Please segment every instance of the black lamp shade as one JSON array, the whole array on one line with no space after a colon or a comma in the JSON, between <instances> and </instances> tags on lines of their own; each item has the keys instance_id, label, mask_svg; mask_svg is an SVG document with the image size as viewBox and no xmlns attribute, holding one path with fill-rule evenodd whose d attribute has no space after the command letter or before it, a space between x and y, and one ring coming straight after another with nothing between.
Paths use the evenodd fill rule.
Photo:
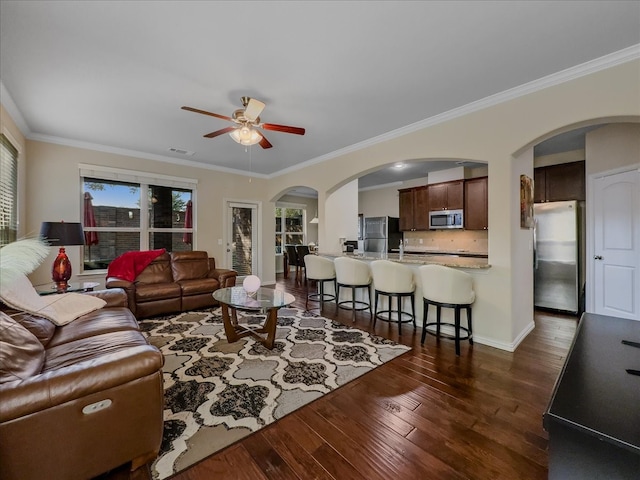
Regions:
<instances>
[{"instance_id":1,"label":"black lamp shade","mask_svg":"<svg viewBox=\"0 0 640 480\"><path fill-rule=\"evenodd\" d=\"M43 222L41 227L40 236L44 238L52 246L64 246L83 245L85 241L82 224L78 222Z\"/></svg>"}]
</instances>

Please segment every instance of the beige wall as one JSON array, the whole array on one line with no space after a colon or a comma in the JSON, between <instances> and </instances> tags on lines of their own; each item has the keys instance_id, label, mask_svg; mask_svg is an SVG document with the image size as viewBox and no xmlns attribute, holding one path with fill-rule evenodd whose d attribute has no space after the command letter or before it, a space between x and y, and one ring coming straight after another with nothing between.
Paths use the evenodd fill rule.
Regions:
<instances>
[{"instance_id":1,"label":"beige wall","mask_svg":"<svg viewBox=\"0 0 640 480\"><path fill-rule=\"evenodd\" d=\"M640 124L634 123L608 125L586 133L586 174L590 175L595 173L604 172L626 166L640 163Z\"/></svg>"},{"instance_id":2,"label":"beige wall","mask_svg":"<svg viewBox=\"0 0 640 480\"><path fill-rule=\"evenodd\" d=\"M266 180L246 177L183 165L177 165L150 160L36 141L27 141L29 156L26 188L28 201L27 234L38 234L42 221L81 221L81 194L79 164L89 164L186 178L197 179L194 221L197 233L194 238L194 249L205 250L216 259L218 266L226 266L225 249L227 231L225 226L226 212L225 204L226 200L261 202L261 218L262 226L260 238L259 253L263 258L258 273L266 284L275 281L275 258L273 246L275 231L274 204L265 200L265 190ZM50 280L49 268L55 258L54 253L32 276L32 282L42 284ZM78 282L76 274L80 272L80 247L69 247L68 252L74 271L72 282ZM101 276L94 281L104 281ZM222 245L218 245L218 239L222 239ZM95 279L84 277L86 281Z\"/></svg>"},{"instance_id":3,"label":"beige wall","mask_svg":"<svg viewBox=\"0 0 640 480\"><path fill-rule=\"evenodd\" d=\"M492 266L484 275L476 275L477 300L474 309L477 335L499 348L513 349L526 332L533 313L529 302L521 308L519 302L531 289L529 258L529 234L520 231L519 218L519 173L533 168L533 155L527 155L531 160L513 160L535 144L564 130L621 118L640 118L640 61L636 60L566 82L414 132L277 177L269 182L268 190L274 193L302 184L318 190L322 223L324 195L341 185L394 160L455 158L487 162L489 179L489 261Z\"/></svg>"},{"instance_id":4,"label":"beige wall","mask_svg":"<svg viewBox=\"0 0 640 480\"><path fill-rule=\"evenodd\" d=\"M275 263L273 253L274 224L273 217L274 200L294 186L307 186L318 190L321 246L324 234L327 239L350 233L342 231L343 224L336 220L340 205L331 202L331 193L362 175L395 160L456 158L487 163L489 178L489 261L492 267L482 272L473 272L477 298L474 308L474 337L480 342L512 351L529 329L532 308L527 298L531 291L529 232L519 230L519 173L532 171L533 159L526 149L563 130L618 118L640 120L640 59L585 76L446 121L354 152L266 180L256 179L250 185L247 177L107 153L34 141L27 141L28 158L26 194L28 210L26 232L38 231L41 221L63 219L78 220L80 213L79 163L102 165L198 179L197 195L198 207L196 214L197 229L196 248L206 250L218 259L223 257L223 248L217 245L217 238L224 238L224 199L261 201L262 223L260 246L262 279L267 284L275 278ZM357 217L358 195L350 190L349 200ZM74 267L79 265L78 252L71 252ZM48 280L48 267L42 267L39 276ZM597 134L597 130L588 134L587 139Z\"/></svg>"}]
</instances>

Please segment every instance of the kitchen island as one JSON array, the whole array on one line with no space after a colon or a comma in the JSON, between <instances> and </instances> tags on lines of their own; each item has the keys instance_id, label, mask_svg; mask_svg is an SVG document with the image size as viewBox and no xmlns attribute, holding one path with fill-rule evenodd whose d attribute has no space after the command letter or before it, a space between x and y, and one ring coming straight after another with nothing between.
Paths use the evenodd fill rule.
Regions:
<instances>
[{"instance_id":1,"label":"kitchen island","mask_svg":"<svg viewBox=\"0 0 640 480\"><path fill-rule=\"evenodd\" d=\"M422 283L418 268L423 265L436 264L461 269L475 277L485 275L490 267L487 258L481 258L451 255L427 255L405 254L401 260L399 253L377 253L373 252L351 253L325 253L321 252L317 255L334 260L339 257L345 256L369 263L373 261L383 259L388 260L406 265L413 270L415 286L414 301L417 327L421 328L423 320L423 308ZM442 309L442 322L453 323L453 309ZM388 309L388 304L386 299L381 299L377 310ZM346 289L341 289L341 300L346 300L351 293ZM362 291L356 293L356 300L363 301L366 297ZM482 322L482 317L478 318L474 310L474 327ZM435 309L433 306L429 313L431 322L435 320ZM410 311L408 299L402 310ZM446 333L453 333L444 325L441 330ZM474 335L474 341L485 343L482 339ZM462 314L462 325L466 326L466 317ZM327 288L332 289L329 284L325 288L325 294ZM374 304L370 309L374 312ZM474 290L476 281L474 277ZM450 347L454 347L453 341ZM374 289L375 285L371 284Z\"/></svg>"}]
</instances>

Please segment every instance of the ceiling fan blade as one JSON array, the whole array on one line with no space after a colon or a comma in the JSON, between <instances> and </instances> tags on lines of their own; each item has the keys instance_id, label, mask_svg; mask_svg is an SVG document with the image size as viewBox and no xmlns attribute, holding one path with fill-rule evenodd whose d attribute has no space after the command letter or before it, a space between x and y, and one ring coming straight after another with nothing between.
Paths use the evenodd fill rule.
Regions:
<instances>
[{"instance_id":1,"label":"ceiling fan blade","mask_svg":"<svg viewBox=\"0 0 640 480\"><path fill-rule=\"evenodd\" d=\"M272 148L272 144L267 140L265 136L261 133L262 138L259 143L260 146L264 149Z\"/></svg>"},{"instance_id":2,"label":"ceiling fan blade","mask_svg":"<svg viewBox=\"0 0 640 480\"><path fill-rule=\"evenodd\" d=\"M238 127L226 127L226 128L215 131L208 134L204 135L205 138L213 138L226 133L229 133L237 128Z\"/></svg>"},{"instance_id":3,"label":"ceiling fan blade","mask_svg":"<svg viewBox=\"0 0 640 480\"><path fill-rule=\"evenodd\" d=\"M262 129L276 131L300 135L305 135L305 129L303 128L290 126L280 125L274 124L264 123L259 125Z\"/></svg>"},{"instance_id":4,"label":"ceiling fan blade","mask_svg":"<svg viewBox=\"0 0 640 480\"><path fill-rule=\"evenodd\" d=\"M233 118L223 115L214 113L198 109L191 107L186 106L182 106L181 109L210 116L233 122Z\"/></svg>"},{"instance_id":5,"label":"ceiling fan blade","mask_svg":"<svg viewBox=\"0 0 640 480\"><path fill-rule=\"evenodd\" d=\"M245 118L252 122L256 120L266 105L262 102L253 98L250 98L248 103L245 109L244 114Z\"/></svg>"}]
</instances>

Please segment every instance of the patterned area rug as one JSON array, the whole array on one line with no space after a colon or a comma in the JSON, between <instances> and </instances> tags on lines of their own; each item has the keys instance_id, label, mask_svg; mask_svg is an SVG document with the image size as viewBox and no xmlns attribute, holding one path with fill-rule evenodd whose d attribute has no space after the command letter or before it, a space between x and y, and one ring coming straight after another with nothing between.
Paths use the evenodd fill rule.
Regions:
<instances>
[{"instance_id":1,"label":"patterned area rug","mask_svg":"<svg viewBox=\"0 0 640 480\"><path fill-rule=\"evenodd\" d=\"M410 348L302 310L288 308L279 310L276 340L273 350L268 350L249 336L231 344L226 341L220 309L205 310L143 320L140 325L150 342L161 350L165 357L164 374L165 401L164 436L160 453L152 468L154 479L163 479L189 466L405 352ZM241 323L258 324L264 320L264 316L249 316L239 318Z\"/></svg>"}]
</instances>

